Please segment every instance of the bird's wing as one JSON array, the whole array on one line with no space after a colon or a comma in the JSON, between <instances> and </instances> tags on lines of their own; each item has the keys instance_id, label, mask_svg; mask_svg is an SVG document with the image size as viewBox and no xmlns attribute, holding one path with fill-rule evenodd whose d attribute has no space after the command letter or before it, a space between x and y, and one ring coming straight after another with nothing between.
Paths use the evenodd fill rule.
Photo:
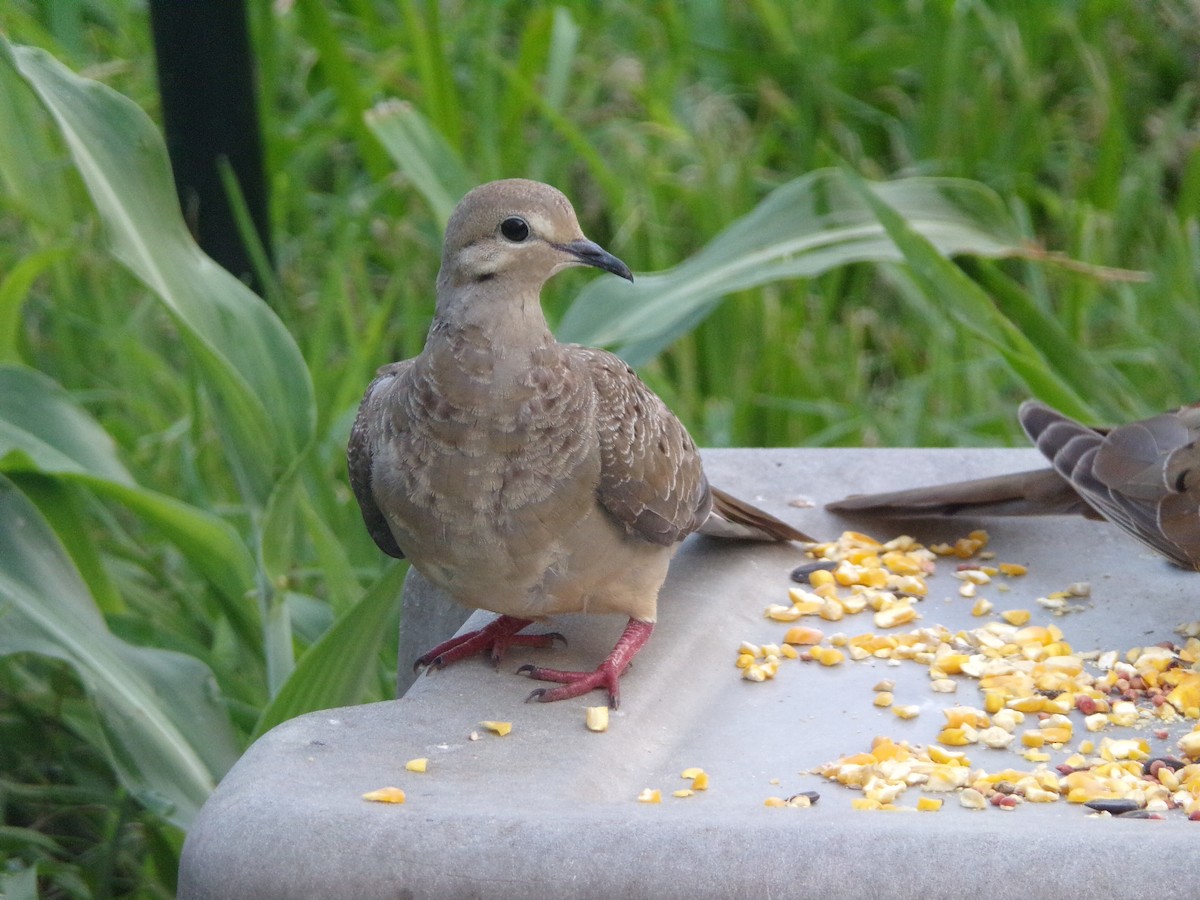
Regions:
<instances>
[{"instance_id":1,"label":"bird's wing","mask_svg":"<svg viewBox=\"0 0 1200 900\"><path fill-rule=\"evenodd\" d=\"M604 509L630 532L656 544L671 546L699 528L709 515L713 500L697 449L685 428L663 403L619 357L605 351L573 346L568 352L590 372L597 397L596 423L601 469L597 497Z\"/></svg>"},{"instance_id":2,"label":"bird's wing","mask_svg":"<svg viewBox=\"0 0 1200 900\"><path fill-rule=\"evenodd\" d=\"M1188 449L1199 437L1195 414L1186 409L1115 427L1105 432L1090 428L1036 401L1026 401L1018 413L1024 429L1058 471L1105 518L1179 566L1195 569L1200 561L1200 544L1192 540L1200 529L1200 516L1187 520L1187 508L1195 511L1200 500L1196 471L1198 453Z\"/></svg>"},{"instance_id":3,"label":"bird's wing","mask_svg":"<svg viewBox=\"0 0 1200 900\"><path fill-rule=\"evenodd\" d=\"M383 366L366 390L351 431L347 449L347 460L350 485L360 508L367 530L379 548L388 555L402 559L404 555L389 527L386 519L376 502L372 487L373 454L387 415L383 401L386 390L398 377L402 377L412 364L412 359Z\"/></svg>"}]
</instances>

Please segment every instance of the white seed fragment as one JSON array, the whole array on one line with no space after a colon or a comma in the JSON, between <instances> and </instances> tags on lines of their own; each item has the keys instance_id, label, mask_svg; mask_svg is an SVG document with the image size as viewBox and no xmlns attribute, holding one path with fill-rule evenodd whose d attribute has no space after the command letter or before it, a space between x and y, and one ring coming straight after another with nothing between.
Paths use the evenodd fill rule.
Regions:
<instances>
[{"instance_id":1,"label":"white seed fragment","mask_svg":"<svg viewBox=\"0 0 1200 900\"><path fill-rule=\"evenodd\" d=\"M965 808L982 810L986 807L987 803L986 799L981 792L973 788L965 788L959 795L959 801L961 806Z\"/></svg>"}]
</instances>

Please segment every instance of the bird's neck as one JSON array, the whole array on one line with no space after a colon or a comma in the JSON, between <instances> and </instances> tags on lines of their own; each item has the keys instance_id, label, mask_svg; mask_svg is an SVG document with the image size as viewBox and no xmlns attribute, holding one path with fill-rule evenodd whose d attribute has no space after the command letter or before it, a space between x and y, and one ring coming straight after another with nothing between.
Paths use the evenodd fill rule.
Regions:
<instances>
[{"instance_id":1,"label":"bird's neck","mask_svg":"<svg viewBox=\"0 0 1200 900\"><path fill-rule=\"evenodd\" d=\"M537 291L527 291L516 296L499 294L487 283L482 283L478 292L459 289L452 298L440 297L423 354L435 376L454 376L479 390L502 389L524 379L531 367L542 365L559 347L548 327L541 309Z\"/></svg>"}]
</instances>

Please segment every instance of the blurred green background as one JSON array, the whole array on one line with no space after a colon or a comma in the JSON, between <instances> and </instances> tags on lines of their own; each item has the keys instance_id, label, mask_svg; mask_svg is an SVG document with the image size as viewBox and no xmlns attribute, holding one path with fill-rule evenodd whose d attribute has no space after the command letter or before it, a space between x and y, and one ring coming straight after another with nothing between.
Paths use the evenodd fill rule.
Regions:
<instances>
[{"instance_id":1,"label":"blurred green background","mask_svg":"<svg viewBox=\"0 0 1200 900\"><path fill-rule=\"evenodd\" d=\"M403 573L370 545L344 479L343 447L354 407L377 365L417 353L431 312L444 208L468 185L510 175L550 181L572 197L586 233L644 274L693 260L747 265L748 252L722 231L749 214L750 233L830 235L884 194L900 217L889 226L912 266L836 242L821 273L781 279L797 256L778 247L765 267L689 311L655 310L651 330L590 273L564 273L546 289L547 316L574 337L609 336L706 446L1020 445L1015 405L1032 393L1098 420L1145 415L1197 399L1200 249L1200 9L1189 0L776 2L506 3L298 0L251 4L276 270L265 272L269 308L204 264L181 233L168 184L156 182L155 127L159 106L146 5L122 0L6 0L0 31L119 93L92 90L40 54L0 56L0 738L0 892L12 897L171 896L181 839L194 808L254 734L303 709L389 697L395 674L396 588ZM931 234L929 184L958 211L949 233ZM899 196L852 181L850 170L874 182L923 177L968 181L904 182ZM920 235L939 248L967 251L949 264Z\"/></svg>"}]
</instances>

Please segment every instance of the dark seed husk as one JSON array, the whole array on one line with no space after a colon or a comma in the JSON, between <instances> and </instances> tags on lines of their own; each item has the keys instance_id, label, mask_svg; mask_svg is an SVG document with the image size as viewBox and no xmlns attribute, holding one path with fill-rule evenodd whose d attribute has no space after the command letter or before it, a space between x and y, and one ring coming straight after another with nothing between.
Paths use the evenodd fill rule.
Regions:
<instances>
[{"instance_id":1,"label":"dark seed husk","mask_svg":"<svg viewBox=\"0 0 1200 900\"><path fill-rule=\"evenodd\" d=\"M800 796L807 797L811 804L815 805L818 801L820 796L817 791L803 791L788 798L788 802Z\"/></svg>"},{"instance_id":2,"label":"dark seed husk","mask_svg":"<svg viewBox=\"0 0 1200 900\"><path fill-rule=\"evenodd\" d=\"M1135 800L1124 798L1118 799L1100 799L1087 802L1086 806L1096 811L1109 813L1115 816L1125 815L1129 813L1142 811L1140 806Z\"/></svg>"},{"instance_id":3,"label":"dark seed husk","mask_svg":"<svg viewBox=\"0 0 1200 900\"><path fill-rule=\"evenodd\" d=\"M800 565L791 571L790 576L793 581L801 583L808 583L808 577L812 572L821 570L828 571L833 571L837 566L837 562L830 560L821 560Z\"/></svg>"}]
</instances>

